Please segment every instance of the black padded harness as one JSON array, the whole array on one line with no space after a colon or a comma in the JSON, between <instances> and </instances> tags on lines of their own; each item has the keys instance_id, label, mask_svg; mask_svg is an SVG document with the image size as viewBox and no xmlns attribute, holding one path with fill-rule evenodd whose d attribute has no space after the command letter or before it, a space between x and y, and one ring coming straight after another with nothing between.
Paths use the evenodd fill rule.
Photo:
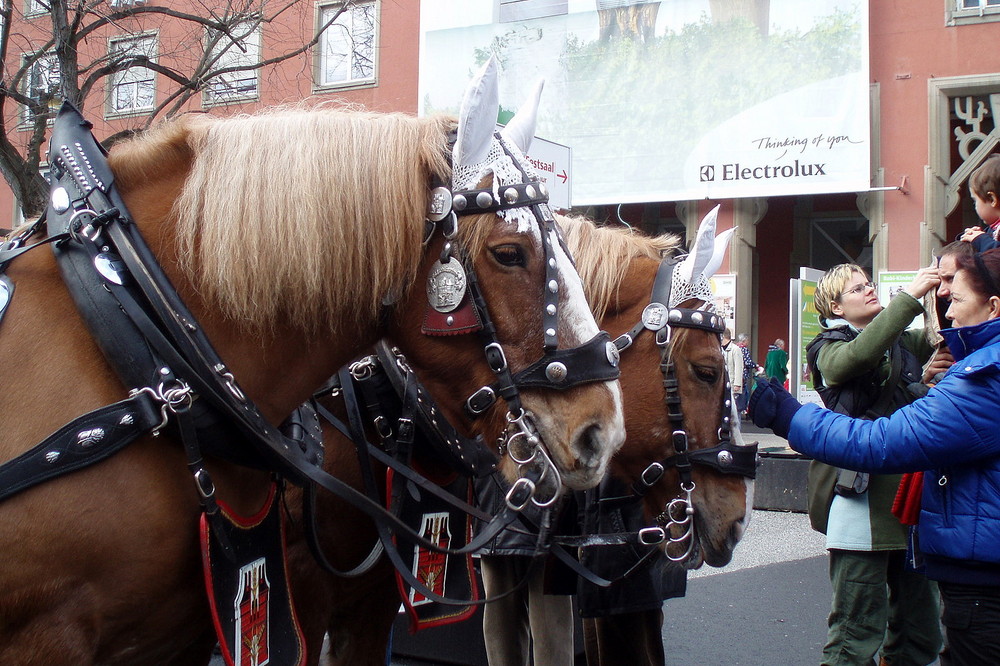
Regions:
<instances>
[{"instance_id":1,"label":"black padded harness","mask_svg":"<svg viewBox=\"0 0 1000 666\"><path fill-rule=\"evenodd\" d=\"M52 183L49 205L43 218L0 248L0 273L22 253L50 244L68 290L93 337L125 385L133 387L127 399L77 417L24 454L0 466L0 500L55 477L102 461L139 437L167 429L176 434L184 446L203 508L211 520L218 515L214 484L204 467L203 452L241 465L271 471L308 489L320 485L373 518L382 529L387 523L397 535L432 551L458 554L474 550L472 543L464 549L446 549L420 536L375 501L323 471L319 420L307 404L281 430L269 424L240 388L168 280L131 219L117 189L104 151L90 132L91 126L70 103L63 103L53 129L49 155ZM497 376L510 378L493 328L483 302L486 335L493 337L486 354ZM618 377L617 361L609 358L595 370L595 382ZM541 222L552 225L551 214L538 194L535 199L517 205L530 205ZM0 317L13 291L13 285L4 277ZM46 225L48 237L27 246L27 241L41 233ZM521 409L515 393L507 399L513 408ZM546 347L555 342L554 334L546 337ZM557 289L549 299L558 300Z\"/></svg>"}]
</instances>

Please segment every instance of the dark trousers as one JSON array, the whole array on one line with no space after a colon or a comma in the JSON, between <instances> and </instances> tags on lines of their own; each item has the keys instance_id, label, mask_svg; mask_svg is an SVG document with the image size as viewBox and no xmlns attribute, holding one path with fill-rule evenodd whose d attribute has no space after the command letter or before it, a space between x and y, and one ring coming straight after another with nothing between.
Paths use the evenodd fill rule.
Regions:
<instances>
[{"instance_id":1,"label":"dark trousers","mask_svg":"<svg viewBox=\"0 0 1000 666\"><path fill-rule=\"evenodd\" d=\"M947 645L941 655L942 666L982 666L988 664L1000 664L1000 587L978 586L940 582L939 587L943 606L942 621L946 629Z\"/></svg>"},{"instance_id":2,"label":"dark trousers","mask_svg":"<svg viewBox=\"0 0 1000 666\"><path fill-rule=\"evenodd\" d=\"M662 632L663 616L662 609L630 612L594 618L583 618L584 638L587 666L664 666L664 656Z\"/></svg>"}]
</instances>

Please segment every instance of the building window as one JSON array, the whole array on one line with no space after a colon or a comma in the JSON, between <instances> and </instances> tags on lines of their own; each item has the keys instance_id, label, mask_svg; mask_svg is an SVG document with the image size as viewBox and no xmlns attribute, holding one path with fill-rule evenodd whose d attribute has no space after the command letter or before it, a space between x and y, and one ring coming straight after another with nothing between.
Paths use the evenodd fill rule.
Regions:
<instances>
[{"instance_id":1,"label":"building window","mask_svg":"<svg viewBox=\"0 0 1000 666\"><path fill-rule=\"evenodd\" d=\"M946 0L946 24L950 26L979 23L1000 21L1000 0Z\"/></svg>"},{"instance_id":2,"label":"building window","mask_svg":"<svg viewBox=\"0 0 1000 666\"><path fill-rule=\"evenodd\" d=\"M109 105L111 114L124 114L141 112L151 110L155 103L155 79L153 70L133 63L129 68L114 74L111 79ZM136 59L156 60L157 37L151 35L135 38L119 39L111 41L109 57L112 63L121 62L130 62L135 63Z\"/></svg>"},{"instance_id":3,"label":"building window","mask_svg":"<svg viewBox=\"0 0 1000 666\"><path fill-rule=\"evenodd\" d=\"M29 66L24 81L23 91L25 95L40 104L48 106L49 116L53 118L61 100L60 91L60 84L61 80L58 60L55 54L50 53L41 56ZM22 122L27 123L32 122L34 115L31 108L24 106L22 110ZM23 60L27 62L28 56L23 56Z\"/></svg>"},{"instance_id":4,"label":"building window","mask_svg":"<svg viewBox=\"0 0 1000 666\"><path fill-rule=\"evenodd\" d=\"M322 87L367 84L374 83L376 75L375 58L377 50L377 2L361 2L348 7L323 31L319 44L318 85ZM320 7L320 25L324 25L332 19L343 6L338 4Z\"/></svg>"},{"instance_id":5,"label":"building window","mask_svg":"<svg viewBox=\"0 0 1000 666\"><path fill-rule=\"evenodd\" d=\"M258 98L258 70L252 66L260 64L261 29L258 20L235 25L231 30L229 35L214 32L209 35L210 67L212 71L240 68L233 71L228 71L212 77L205 87L206 102L210 104L221 104L239 102Z\"/></svg>"},{"instance_id":6,"label":"building window","mask_svg":"<svg viewBox=\"0 0 1000 666\"><path fill-rule=\"evenodd\" d=\"M50 12L50 6L48 0L27 0L25 7L25 15L29 17L36 16Z\"/></svg>"}]
</instances>

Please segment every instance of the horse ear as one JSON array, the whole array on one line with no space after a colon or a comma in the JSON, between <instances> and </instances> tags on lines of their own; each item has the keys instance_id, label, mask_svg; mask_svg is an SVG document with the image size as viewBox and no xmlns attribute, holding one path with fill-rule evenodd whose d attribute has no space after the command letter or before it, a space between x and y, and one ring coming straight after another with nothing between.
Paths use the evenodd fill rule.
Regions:
<instances>
[{"instance_id":1,"label":"horse ear","mask_svg":"<svg viewBox=\"0 0 1000 666\"><path fill-rule=\"evenodd\" d=\"M700 224L695 242L689 254L677 268L674 276L689 284L698 276L701 275L712 259L714 252L715 231L718 212L721 206L717 204L703 219Z\"/></svg>"},{"instance_id":2,"label":"horse ear","mask_svg":"<svg viewBox=\"0 0 1000 666\"><path fill-rule=\"evenodd\" d=\"M540 97L544 84L544 80L539 80L529 97L505 127L501 130L501 134L519 148L522 153L527 153L535 132L538 106Z\"/></svg>"},{"instance_id":3,"label":"horse ear","mask_svg":"<svg viewBox=\"0 0 1000 666\"><path fill-rule=\"evenodd\" d=\"M488 156L497 122L499 107L499 87L496 60L492 56L472 80L465 93L460 111L457 138L453 154L453 167L470 166L485 161Z\"/></svg>"},{"instance_id":4,"label":"horse ear","mask_svg":"<svg viewBox=\"0 0 1000 666\"><path fill-rule=\"evenodd\" d=\"M731 239L737 227L733 227L716 236L714 243L713 255L703 271L706 278L713 276L721 265L725 254Z\"/></svg>"}]
</instances>

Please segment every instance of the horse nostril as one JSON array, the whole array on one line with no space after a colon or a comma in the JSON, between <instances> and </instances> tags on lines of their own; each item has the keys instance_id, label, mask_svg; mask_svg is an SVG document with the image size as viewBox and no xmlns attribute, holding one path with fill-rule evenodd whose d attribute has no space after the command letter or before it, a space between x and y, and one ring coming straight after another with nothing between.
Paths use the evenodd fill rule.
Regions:
<instances>
[{"instance_id":1,"label":"horse nostril","mask_svg":"<svg viewBox=\"0 0 1000 666\"><path fill-rule=\"evenodd\" d=\"M591 424L585 428L578 439L579 450L583 459L591 459L601 456L604 444L602 434L602 427L598 424Z\"/></svg>"}]
</instances>

